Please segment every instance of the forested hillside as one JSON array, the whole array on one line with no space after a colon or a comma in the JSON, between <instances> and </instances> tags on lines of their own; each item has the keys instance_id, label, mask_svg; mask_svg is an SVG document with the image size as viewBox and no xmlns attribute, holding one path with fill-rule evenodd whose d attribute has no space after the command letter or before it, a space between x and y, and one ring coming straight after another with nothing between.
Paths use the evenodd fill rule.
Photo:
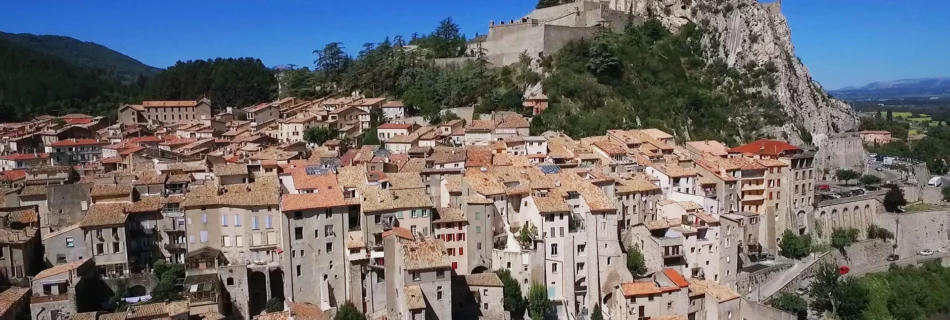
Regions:
<instances>
[{"instance_id":1,"label":"forested hillside","mask_svg":"<svg viewBox=\"0 0 950 320\"><path fill-rule=\"evenodd\" d=\"M147 77L157 73L161 70L147 65L126 55L96 43L81 41L70 37L50 35L16 34L0 32L0 40L4 40L45 55L61 59L75 66L91 70L102 70L126 83L135 81L141 76Z\"/></svg>"},{"instance_id":2,"label":"forested hillside","mask_svg":"<svg viewBox=\"0 0 950 320\"><path fill-rule=\"evenodd\" d=\"M190 100L206 97L210 98L214 107L219 110L228 107L245 107L262 102L271 101L276 95L276 81L273 71L266 67L259 59L251 58L218 58L208 60L180 61L154 77L150 80L144 94L145 100Z\"/></svg>"},{"instance_id":3,"label":"forested hillside","mask_svg":"<svg viewBox=\"0 0 950 320\"><path fill-rule=\"evenodd\" d=\"M123 85L104 70L83 68L68 62L4 40L0 39L0 121L18 121L28 119L41 114L58 114L77 113L104 114L115 109L119 103L133 99L145 84L137 82L129 85Z\"/></svg>"}]
</instances>

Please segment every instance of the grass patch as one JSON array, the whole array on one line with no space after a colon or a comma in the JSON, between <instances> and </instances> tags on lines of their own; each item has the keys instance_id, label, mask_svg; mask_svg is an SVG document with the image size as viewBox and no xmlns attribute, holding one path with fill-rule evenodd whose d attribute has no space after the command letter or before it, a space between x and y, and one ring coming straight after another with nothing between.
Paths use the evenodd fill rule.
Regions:
<instances>
[{"instance_id":1,"label":"grass patch","mask_svg":"<svg viewBox=\"0 0 950 320\"><path fill-rule=\"evenodd\" d=\"M892 117L895 119L905 119L910 118L914 116L914 113L912 112L892 112Z\"/></svg>"},{"instance_id":2,"label":"grass patch","mask_svg":"<svg viewBox=\"0 0 950 320\"><path fill-rule=\"evenodd\" d=\"M938 209L938 207L934 205L922 202L917 202L907 206L903 209L908 213L913 212L917 212L932 211Z\"/></svg>"},{"instance_id":3,"label":"grass patch","mask_svg":"<svg viewBox=\"0 0 950 320\"><path fill-rule=\"evenodd\" d=\"M906 118L907 121L924 123L922 122L928 122L932 121L932 118L929 116L925 116L927 117L918 117Z\"/></svg>"},{"instance_id":4,"label":"grass patch","mask_svg":"<svg viewBox=\"0 0 950 320\"><path fill-rule=\"evenodd\" d=\"M887 280L881 276L872 274L860 279L860 284L867 289L869 301L868 307L863 313L865 319L889 319L893 318L888 309L889 286Z\"/></svg>"}]
</instances>

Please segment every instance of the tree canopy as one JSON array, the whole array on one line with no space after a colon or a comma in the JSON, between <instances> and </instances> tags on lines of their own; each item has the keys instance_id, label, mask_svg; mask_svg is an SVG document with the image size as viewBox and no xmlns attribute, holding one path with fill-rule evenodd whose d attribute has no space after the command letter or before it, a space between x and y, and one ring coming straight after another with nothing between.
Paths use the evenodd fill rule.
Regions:
<instances>
[{"instance_id":1,"label":"tree canopy","mask_svg":"<svg viewBox=\"0 0 950 320\"><path fill-rule=\"evenodd\" d=\"M862 185L866 186L870 186L880 184L882 180L880 177L874 175L868 174L866 174L861 176L858 180Z\"/></svg>"},{"instance_id":2,"label":"tree canopy","mask_svg":"<svg viewBox=\"0 0 950 320\"><path fill-rule=\"evenodd\" d=\"M212 100L212 105L217 108L233 107L240 108L246 107L259 103L273 100L276 96L276 81L273 71L265 66L259 59L251 58L217 58L206 60L180 61L154 77L149 83L145 93L145 99L152 100L193 100L206 97Z\"/></svg>"},{"instance_id":3,"label":"tree canopy","mask_svg":"<svg viewBox=\"0 0 950 320\"><path fill-rule=\"evenodd\" d=\"M333 320L366 320L365 315L359 311L356 307L351 301L347 300L339 309L335 315Z\"/></svg>"},{"instance_id":4,"label":"tree canopy","mask_svg":"<svg viewBox=\"0 0 950 320\"><path fill-rule=\"evenodd\" d=\"M883 200L883 204L887 212L901 212L900 207L907 205L907 200L905 199L903 191L897 186L892 185L885 195Z\"/></svg>"},{"instance_id":5,"label":"tree canopy","mask_svg":"<svg viewBox=\"0 0 950 320\"><path fill-rule=\"evenodd\" d=\"M548 296L547 289L543 283L534 282L529 290L528 301L527 300L529 314L532 320L543 320L552 309L551 302Z\"/></svg>"},{"instance_id":6,"label":"tree canopy","mask_svg":"<svg viewBox=\"0 0 950 320\"><path fill-rule=\"evenodd\" d=\"M499 276L503 284L503 306L506 311L508 311L513 319L521 319L524 315L526 308L526 302L521 293L521 287L517 280L512 278L509 270L499 270L494 272Z\"/></svg>"},{"instance_id":7,"label":"tree canopy","mask_svg":"<svg viewBox=\"0 0 950 320\"><path fill-rule=\"evenodd\" d=\"M793 259L801 259L809 255L811 251L812 241L810 234L800 235L796 234L790 230L785 230L780 241L779 246L781 250L781 255Z\"/></svg>"},{"instance_id":8,"label":"tree canopy","mask_svg":"<svg viewBox=\"0 0 950 320\"><path fill-rule=\"evenodd\" d=\"M304 140L309 143L313 144L320 145L329 140L336 139L339 137L339 131L334 128L319 126L307 128L304 134Z\"/></svg>"},{"instance_id":9,"label":"tree canopy","mask_svg":"<svg viewBox=\"0 0 950 320\"><path fill-rule=\"evenodd\" d=\"M839 181L843 181L846 185L851 180L858 179L862 175L858 172L853 170L847 169L839 169L835 171L835 176Z\"/></svg>"},{"instance_id":10,"label":"tree canopy","mask_svg":"<svg viewBox=\"0 0 950 320\"><path fill-rule=\"evenodd\" d=\"M647 270L642 252L636 247L627 247L627 268L631 273L635 277L641 277L646 274Z\"/></svg>"},{"instance_id":11,"label":"tree canopy","mask_svg":"<svg viewBox=\"0 0 950 320\"><path fill-rule=\"evenodd\" d=\"M803 298L795 294L787 292L782 292L775 298L771 300L770 305L775 308L781 310L797 315L799 319L805 319L807 315L808 305L807 301Z\"/></svg>"}]
</instances>

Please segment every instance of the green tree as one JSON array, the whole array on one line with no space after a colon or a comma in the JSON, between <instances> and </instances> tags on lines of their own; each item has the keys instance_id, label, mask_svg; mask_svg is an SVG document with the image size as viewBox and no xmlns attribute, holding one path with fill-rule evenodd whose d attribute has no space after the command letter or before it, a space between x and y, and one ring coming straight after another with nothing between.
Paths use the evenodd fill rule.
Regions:
<instances>
[{"instance_id":1,"label":"green tree","mask_svg":"<svg viewBox=\"0 0 950 320\"><path fill-rule=\"evenodd\" d=\"M786 292L782 292L775 298L771 300L770 305L775 308L781 310L797 315L799 319L805 319L807 316L808 304L806 300L798 295Z\"/></svg>"},{"instance_id":2,"label":"green tree","mask_svg":"<svg viewBox=\"0 0 950 320\"><path fill-rule=\"evenodd\" d=\"M858 172L853 170L847 169L838 169L835 173L836 178L840 181L843 181L847 185L849 181L855 179L857 179L862 175Z\"/></svg>"},{"instance_id":3,"label":"green tree","mask_svg":"<svg viewBox=\"0 0 950 320\"><path fill-rule=\"evenodd\" d=\"M894 234L889 230L878 226L873 224L870 224L867 229L867 239L878 239L885 240L894 239Z\"/></svg>"},{"instance_id":4,"label":"green tree","mask_svg":"<svg viewBox=\"0 0 950 320\"><path fill-rule=\"evenodd\" d=\"M634 246L627 247L627 259L626 263L628 269L634 277L642 277L647 271L643 255L638 248Z\"/></svg>"},{"instance_id":5,"label":"green tree","mask_svg":"<svg viewBox=\"0 0 950 320\"><path fill-rule=\"evenodd\" d=\"M183 279L185 276L184 266L180 264L169 264L159 259L153 266L153 273L158 280L158 284L153 289L151 293L152 299L156 301L170 301L181 300L182 298L179 291L175 287L178 279Z\"/></svg>"},{"instance_id":6,"label":"green tree","mask_svg":"<svg viewBox=\"0 0 950 320\"><path fill-rule=\"evenodd\" d=\"M280 297L272 297L272 298L268 300L266 304L266 308L265 308L267 313L279 312L284 310L284 299Z\"/></svg>"},{"instance_id":7,"label":"green tree","mask_svg":"<svg viewBox=\"0 0 950 320\"><path fill-rule=\"evenodd\" d=\"M339 87L343 79L343 75L351 64L352 60L345 52L342 43L338 42L327 43L322 50L314 50L313 53L318 57L314 62L315 67L314 71L320 73L328 85Z\"/></svg>"},{"instance_id":8,"label":"green tree","mask_svg":"<svg viewBox=\"0 0 950 320\"><path fill-rule=\"evenodd\" d=\"M842 277L834 265L826 263L820 266L809 288L809 295L813 300L812 309L821 313L830 311L842 319L853 320L862 319L863 312L867 309L868 303L868 290L865 288L853 278L839 279Z\"/></svg>"},{"instance_id":9,"label":"green tree","mask_svg":"<svg viewBox=\"0 0 950 320\"><path fill-rule=\"evenodd\" d=\"M907 205L907 201L906 200L903 192L899 187L892 185L885 195L883 202L883 204L887 212L893 212L891 213L901 212L900 207Z\"/></svg>"},{"instance_id":10,"label":"green tree","mask_svg":"<svg viewBox=\"0 0 950 320\"><path fill-rule=\"evenodd\" d=\"M842 250L846 247L854 243L857 239L860 231L854 228L843 229L839 228L834 228L831 237L831 246L837 249Z\"/></svg>"},{"instance_id":11,"label":"green tree","mask_svg":"<svg viewBox=\"0 0 950 320\"><path fill-rule=\"evenodd\" d=\"M945 186L941 189L943 200L946 201L950 201L950 186Z\"/></svg>"},{"instance_id":12,"label":"green tree","mask_svg":"<svg viewBox=\"0 0 950 320\"><path fill-rule=\"evenodd\" d=\"M367 320L364 314L360 312L352 302L348 300L340 308L334 317L334 320Z\"/></svg>"},{"instance_id":13,"label":"green tree","mask_svg":"<svg viewBox=\"0 0 950 320\"><path fill-rule=\"evenodd\" d=\"M869 174L866 174L862 176L857 180L863 185L866 186L876 185L881 183L881 178L877 176Z\"/></svg>"},{"instance_id":14,"label":"green tree","mask_svg":"<svg viewBox=\"0 0 950 320\"><path fill-rule=\"evenodd\" d=\"M790 230L785 230L779 243L779 247L783 256L793 259L802 259L810 254L812 245L812 240L810 235L797 235Z\"/></svg>"},{"instance_id":15,"label":"green tree","mask_svg":"<svg viewBox=\"0 0 950 320\"><path fill-rule=\"evenodd\" d=\"M889 121L893 121L893 115L891 110L887 110L886 115L886 120Z\"/></svg>"},{"instance_id":16,"label":"green tree","mask_svg":"<svg viewBox=\"0 0 950 320\"><path fill-rule=\"evenodd\" d=\"M304 140L309 143L313 144L320 145L329 140L336 139L339 137L339 133L338 129L327 127L318 126L309 128L304 132Z\"/></svg>"},{"instance_id":17,"label":"green tree","mask_svg":"<svg viewBox=\"0 0 950 320\"><path fill-rule=\"evenodd\" d=\"M881 110L877 110L875 115L875 119L880 119L882 118L882 114Z\"/></svg>"},{"instance_id":18,"label":"green tree","mask_svg":"<svg viewBox=\"0 0 950 320\"><path fill-rule=\"evenodd\" d=\"M551 302L548 296L547 290L543 283L534 282L529 290L528 303L528 308L529 314L532 320L543 320L550 311L551 309Z\"/></svg>"},{"instance_id":19,"label":"green tree","mask_svg":"<svg viewBox=\"0 0 950 320\"><path fill-rule=\"evenodd\" d=\"M603 316L603 312L600 303L595 303L595 305L591 314L590 320L604 320Z\"/></svg>"},{"instance_id":20,"label":"green tree","mask_svg":"<svg viewBox=\"0 0 950 320\"><path fill-rule=\"evenodd\" d=\"M128 295L128 286L125 280L123 279L118 282L118 283L113 295L109 300L109 305L114 306L117 312L121 311L125 311L129 304L124 300Z\"/></svg>"},{"instance_id":21,"label":"green tree","mask_svg":"<svg viewBox=\"0 0 950 320\"><path fill-rule=\"evenodd\" d=\"M526 303L524 298L521 294L521 290L519 282L510 276L510 270L498 270L494 272L499 276L504 286L503 289L503 305L505 310L508 311L513 319L521 319L524 315L526 308Z\"/></svg>"}]
</instances>

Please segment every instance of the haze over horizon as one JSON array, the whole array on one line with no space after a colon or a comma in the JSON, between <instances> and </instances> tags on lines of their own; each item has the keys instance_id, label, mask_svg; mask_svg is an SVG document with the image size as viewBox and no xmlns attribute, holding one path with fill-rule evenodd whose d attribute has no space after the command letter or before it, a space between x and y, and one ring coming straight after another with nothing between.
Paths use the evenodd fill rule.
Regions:
<instances>
[{"instance_id":1,"label":"haze over horizon","mask_svg":"<svg viewBox=\"0 0 950 320\"><path fill-rule=\"evenodd\" d=\"M104 5L70 2L37 1L11 3L0 15L0 32L62 35L101 44L153 66L164 68L182 60L249 56L259 58L268 66L287 64L310 67L314 58L311 52L330 42L342 42L350 54L356 54L365 42L381 42L387 36L403 35L407 40L414 31L423 34L433 31L441 19L451 16L469 38L487 32L488 20L515 19L529 13L537 1L484 0L479 2L449 3L432 0L417 0L398 2L367 0L356 7L347 3L313 3L297 0L275 2L210 0L197 3L178 1L135 3L117 2ZM830 90L848 87L859 87L872 82L950 76L950 64L945 62L950 53L950 42L934 40L944 38L943 31L950 30L950 22L933 13L950 11L950 2L933 0L902 3L884 0L840 0L816 6L814 1L783 1L783 11L790 25L796 52L818 82Z\"/></svg>"}]
</instances>

